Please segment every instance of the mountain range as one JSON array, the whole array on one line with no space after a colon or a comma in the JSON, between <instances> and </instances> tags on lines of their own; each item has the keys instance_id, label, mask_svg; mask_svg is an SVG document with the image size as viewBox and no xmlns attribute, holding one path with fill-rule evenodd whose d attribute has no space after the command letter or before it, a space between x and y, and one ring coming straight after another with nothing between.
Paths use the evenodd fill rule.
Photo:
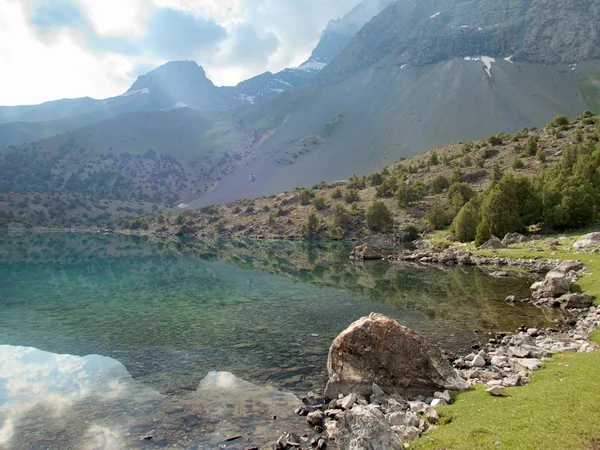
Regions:
<instances>
[{"instance_id":1,"label":"mountain range","mask_svg":"<svg viewBox=\"0 0 600 450\"><path fill-rule=\"evenodd\" d=\"M124 95L102 100L88 98L55 101L33 106L0 107L0 155L0 175L17 170L18 176L4 176L0 192L70 192L122 200L137 200L190 207L227 202L240 197L267 195L324 180L332 181L382 168L397 160L441 145L482 138L504 131L509 132L546 123L557 115L575 116L587 109L600 111L600 5L590 0L555 2L548 0L366 0L344 17L330 22L309 59L298 67L275 73L266 72L232 87L217 87L208 79L202 67L192 61L170 62L138 78ZM43 183L30 179L36 167L52 165L51 174ZM67 183L74 175L79 182Z\"/></svg>"}]
</instances>

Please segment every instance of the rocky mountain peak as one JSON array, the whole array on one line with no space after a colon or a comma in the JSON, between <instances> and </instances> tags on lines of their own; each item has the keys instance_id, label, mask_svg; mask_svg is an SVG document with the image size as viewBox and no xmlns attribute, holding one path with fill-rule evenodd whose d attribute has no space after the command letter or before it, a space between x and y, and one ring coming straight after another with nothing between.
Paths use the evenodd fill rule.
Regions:
<instances>
[{"instance_id":1,"label":"rocky mountain peak","mask_svg":"<svg viewBox=\"0 0 600 450\"><path fill-rule=\"evenodd\" d=\"M600 57L599 35L600 3L593 1L568 0L561 2L546 0L409 0L397 0L360 30L338 57L322 74L323 78L332 81L383 60L392 58L399 64L423 65L459 57L471 57L484 56L499 58L512 56L513 60L548 64L571 63Z\"/></svg>"}]
</instances>

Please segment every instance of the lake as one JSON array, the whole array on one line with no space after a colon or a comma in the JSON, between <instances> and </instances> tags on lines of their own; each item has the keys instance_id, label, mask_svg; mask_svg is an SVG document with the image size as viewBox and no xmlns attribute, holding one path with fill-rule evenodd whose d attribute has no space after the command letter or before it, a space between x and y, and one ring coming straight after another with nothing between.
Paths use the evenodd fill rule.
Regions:
<instances>
[{"instance_id":1,"label":"lake","mask_svg":"<svg viewBox=\"0 0 600 450\"><path fill-rule=\"evenodd\" d=\"M550 325L539 308L504 303L506 295L528 296L531 277L516 273L508 279L496 279L480 269L457 267L443 269L391 262L354 263L349 260L349 245L230 240L195 241L109 235L43 234L0 237L0 448L219 448L242 448L265 445L286 430L304 428L303 419L292 415L300 394L325 388L327 351L333 339L352 322L372 312L381 312L416 330L446 350L467 352L473 343L485 343L488 332L512 331L522 325L539 326Z\"/></svg>"}]
</instances>

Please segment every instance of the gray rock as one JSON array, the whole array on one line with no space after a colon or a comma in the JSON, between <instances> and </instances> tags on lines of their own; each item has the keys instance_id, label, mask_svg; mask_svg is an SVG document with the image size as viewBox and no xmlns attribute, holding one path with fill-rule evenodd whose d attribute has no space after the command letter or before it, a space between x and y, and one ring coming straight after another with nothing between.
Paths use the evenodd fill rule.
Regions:
<instances>
[{"instance_id":1,"label":"gray rock","mask_svg":"<svg viewBox=\"0 0 600 450\"><path fill-rule=\"evenodd\" d=\"M518 372L523 370L531 372L537 370L541 367L542 363L539 359L531 358L511 358L509 362L513 371Z\"/></svg>"},{"instance_id":2,"label":"gray rock","mask_svg":"<svg viewBox=\"0 0 600 450\"><path fill-rule=\"evenodd\" d=\"M574 248L579 250L582 249L586 249L594 247L600 247L600 232L595 232L586 235L582 237L573 244Z\"/></svg>"},{"instance_id":3,"label":"gray rock","mask_svg":"<svg viewBox=\"0 0 600 450\"><path fill-rule=\"evenodd\" d=\"M450 365L439 349L429 343L419 334L382 314L374 314L364 317L353 323L334 340L329 351L328 364L329 379L325 391L325 396L335 398L340 394L346 395L353 393L368 396L373 393L373 382L388 394L412 395L422 394L429 395L436 391L447 389L452 390L462 390L468 387L466 383Z\"/></svg>"},{"instance_id":4,"label":"gray rock","mask_svg":"<svg viewBox=\"0 0 600 450\"><path fill-rule=\"evenodd\" d=\"M521 346L516 346L512 347L509 347L508 352L509 356L512 356L518 358L527 358L531 356L531 351Z\"/></svg>"},{"instance_id":5,"label":"gray rock","mask_svg":"<svg viewBox=\"0 0 600 450\"><path fill-rule=\"evenodd\" d=\"M504 356L495 356L493 357L492 358L491 363L493 366L502 367L507 365L508 363L508 357Z\"/></svg>"},{"instance_id":6,"label":"gray rock","mask_svg":"<svg viewBox=\"0 0 600 450\"><path fill-rule=\"evenodd\" d=\"M446 406L449 402L443 399L439 399L435 398L431 403L431 406L434 407L442 406Z\"/></svg>"},{"instance_id":7,"label":"gray rock","mask_svg":"<svg viewBox=\"0 0 600 450\"><path fill-rule=\"evenodd\" d=\"M402 441L389 424L384 415L375 405L369 405L365 406L357 405L352 409L347 411L337 423L335 427L328 428L328 433L331 433L330 437L334 439L340 448L351 450L362 450L366 449L379 450L403 450Z\"/></svg>"},{"instance_id":8,"label":"gray rock","mask_svg":"<svg viewBox=\"0 0 600 450\"><path fill-rule=\"evenodd\" d=\"M391 429L399 436L401 440L405 442L414 440L420 437L420 433L418 428L413 426L396 426Z\"/></svg>"},{"instance_id":9,"label":"gray rock","mask_svg":"<svg viewBox=\"0 0 600 450\"><path fill-rule=\"evenodd\" d=\"M441 399L447 402L448 403L450 403L451 399L451 395L450 395L449 391L446 390L442 392L435 392L434 395L434 399Z\"/></svg>"},{"instance_id":10,"label":"gray rock","mask_svg":"<svg viewBox=\"0 0 600 450\"><path fill-rule=\"evenodd\" d=\"M321 411L315 411L310 413L306 416L306 420L309 425L314 426L321 426L325 417L324 413Z\"/></svg>"},{"instance_id":11,"label":"gray rock","mask_svg":"<svg viewBox=\"0 0 600 450\"><path fill-rule=\"evenodd\" d=\"M352 408L352 407L356 402L358 397L356 394L352 393L342 399L339 403L341 408L345 410Z\"/></svg>"},{"instance_id":12,"label":"gray rock","mask_svg":"<svg viewBox=\"0 0 600 450\"><path fill-rule=\"evenodd\" d=\"M567 294L560 297L559 299L562 308L567 309L583 309L588 308L593 305L594 298L590 295L579 293L573 294Z\"/></svg>"},{"instance_id":13,"label":"gray rock","mask_svg":"<svg viewBox=\"0 0 600 450\"><path fill-rule=\"evenodd\" d=\"M583 264L579 261L575 260L566 260L562 262L557 266L557 267L552 270L566 275L567 274L572 271L576 272L582 269L583 268Z\"/></svg>"},{"instance_id":14,"label":"gray rock","mask_svg":"<svg viewBox=\"0 0 600 450\"><path fill-rule=\"evenodd\" d=\"M504 387L502 386L494 386L486 390L487 393L493 396L502 396L504 391Z\"/></svg>"},{"instance_id":15,"label":"gray rock","mask_svg":"<svg viewBox=\"0 0 600 450\"><path fill-rule=\"evenodd\" d=\"M388 421L391 426L395 426L404 425L407 417L407 414L404 412L393 412L388 415L387 418Z\"/></svg>"},{"instance_id":16,"label":"gray rock","mask_svg":"<svg viewBox=\"0 0 600 450\"><path fill-rule=\"evenodd\" d=\"M534 283L531 287L532 295L535 299L550 298L555 298L560 296L569 292L570 287L570 283L564 274L557 272L549 272L543 282Z\"/></svg>"},{"instance_id":17,"label":"gray rock","mask_svg":"<svg viewBox=\"0 0 600 450\"><path fill-rule=\"evenodd\" d=\"M523 243L528 241L527 237L518 233L510 233L506 235L502 241L502 244L506 246L518 243Z\"/></svg>"},{"instance_id":18,"label":"gray rock","mask_svg":"<svg viewBox=\"0 0 600 450\"><path fill-rule=\"evenodd\" d=\"M486 363L485 359L481 356L480 355L476 355L473 359L472 362L472 366L475 367L485 367Z\"/></svg>"},{"instance_id":19,"label":"gray rock","mask_svg":"<svg viewBox=\"0 0 600 450\"><path fill-rule=\"evenodd\" d=\"M479 247L479 249L486 249L490 250L497 249L502 249L507 247L496 237L494 237L487 241L486 243Z\"/></svg>"}]
</instances>

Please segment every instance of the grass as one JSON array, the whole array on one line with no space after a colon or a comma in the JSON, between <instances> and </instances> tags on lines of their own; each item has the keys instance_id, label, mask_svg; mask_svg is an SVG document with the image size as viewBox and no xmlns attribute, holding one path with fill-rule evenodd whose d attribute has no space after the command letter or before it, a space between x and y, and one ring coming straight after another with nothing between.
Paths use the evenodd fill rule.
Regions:
<instances>
[{"instance_id":1,"label":"grass","mask_svg":"<svg viewBox=\"0 0 600 450\"><path fill-rule=\"evenodd\" d=\"M597 385L600 380L600 352L586 354L566 353L555 355L542 369L532 375L530 385L506 389L504 397L493 397L487 394L483 386L457 395L454 404L440 408L442 426L420 439L410 448L421 449L517 449L600 449L600 390ZM475 253L488 256L494 255L518 258L530 258L535 256L560 259L580 259L589 267L579 285L586 292L600 298L600 255L582 255L570 253L566 250L581 232L562 239L564 251L548 249L543 241L523 244L515 248ZM600 331L596 331L589 338L600 345Z\"/></svg>"}]
</instances>

